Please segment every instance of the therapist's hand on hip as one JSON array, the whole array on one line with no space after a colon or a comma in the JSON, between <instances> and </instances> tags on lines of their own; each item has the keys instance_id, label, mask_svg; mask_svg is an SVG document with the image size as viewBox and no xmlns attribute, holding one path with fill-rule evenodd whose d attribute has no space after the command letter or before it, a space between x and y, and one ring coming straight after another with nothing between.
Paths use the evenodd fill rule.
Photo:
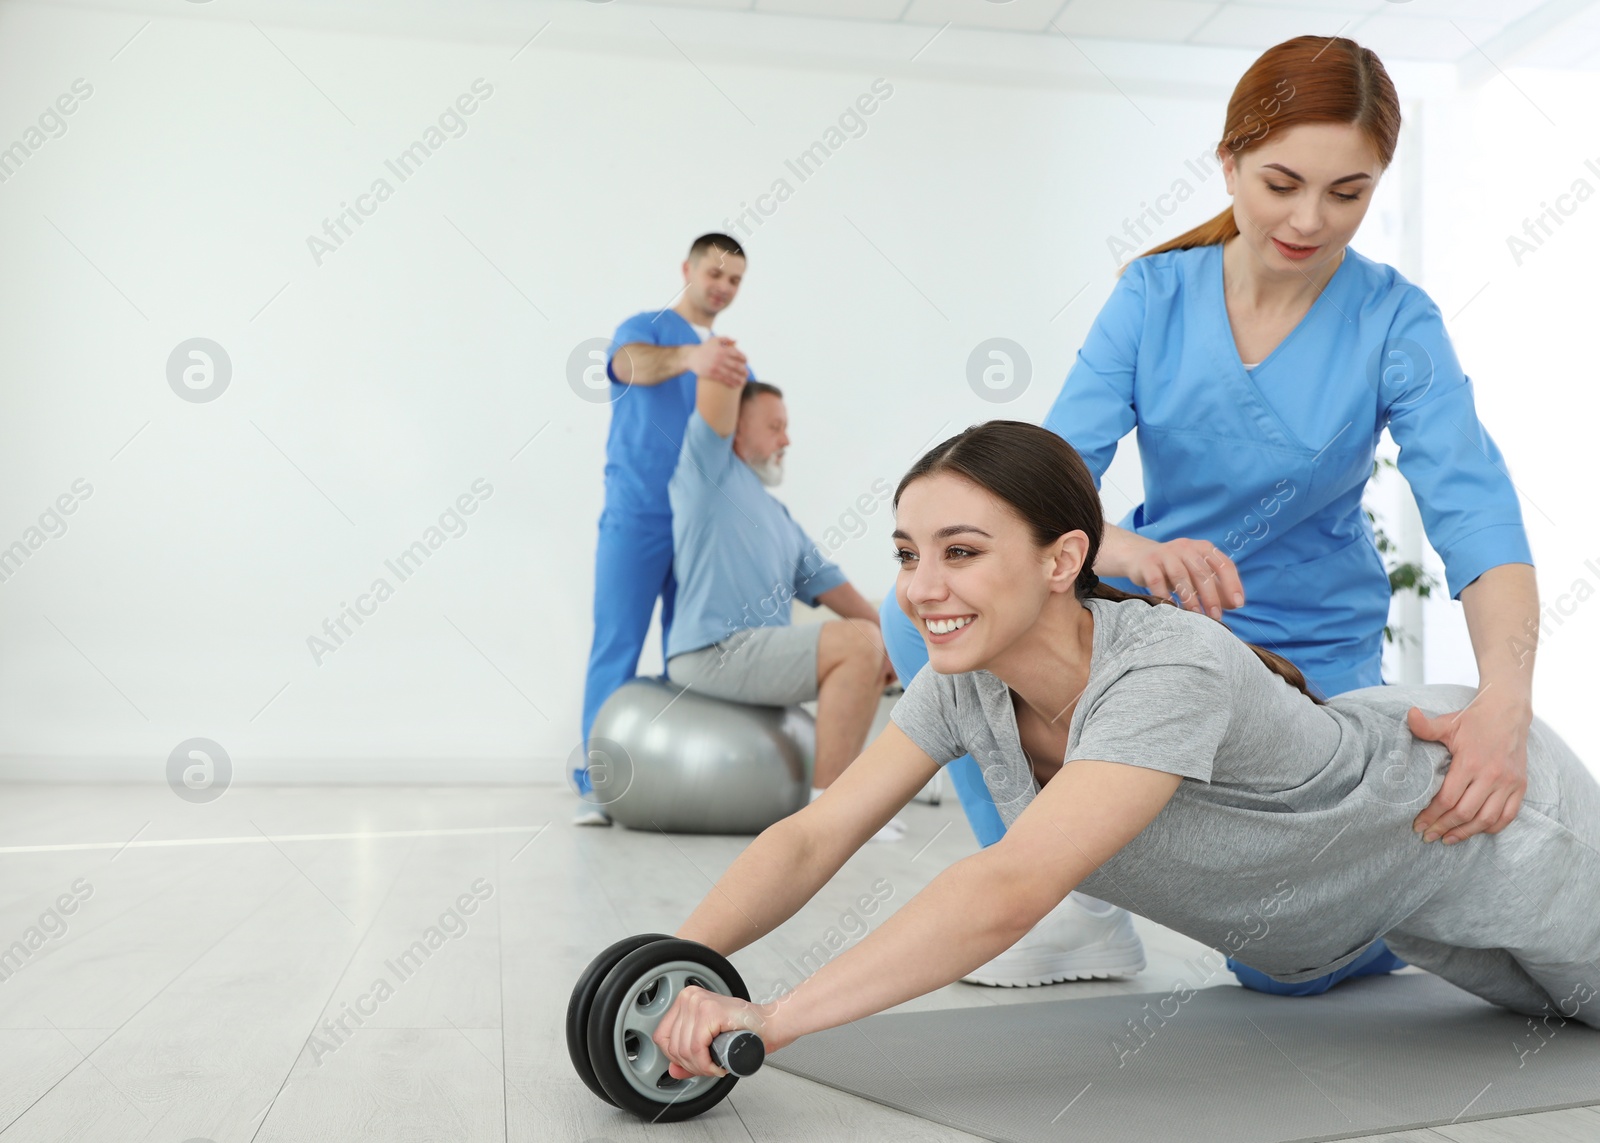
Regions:
<instances>
[{"instance_id":1,"label":"therapist's hand on hip","mask_svg":"<svg viewBox=\"0 0 1600 1143\"><path fill-rule=\"evenodd\" d=\"M1527 742L1532 716L1513 698L1502 701L1490 692L1482 691L1466 708L1430 718L1414 706L1408 713L1408 724L1414 736L1447 745L1452 758L1443 785L1426 808L1414 820L1413 827L1427 842L1442 838L1447 846L1481 833L1498 833L1513 821L1520 810L1527 785Z\"/></svg>"},{"instance_id":2,"label":"therapist's hand on hip","mask_svg":"<svg viewBox=\"0 0 1600 1143\"><path fill-rule=\"evenodd\" d=\"M1187 538L1159 542L1124 533L1139 542L1124 560L1127 570L1122 574L1154 595L1163 598L1176 595L1185 609L1206 614L1220 622L1222 610L1240 606L1245 602L1242 584L1234 562L1210 541Z\"/></svg>"}]
</instances>

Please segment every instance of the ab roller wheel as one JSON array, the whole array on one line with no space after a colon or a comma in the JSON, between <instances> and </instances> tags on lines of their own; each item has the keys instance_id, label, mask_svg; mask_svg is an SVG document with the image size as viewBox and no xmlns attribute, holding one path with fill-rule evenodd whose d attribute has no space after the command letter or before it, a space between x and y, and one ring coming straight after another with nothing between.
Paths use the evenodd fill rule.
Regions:
<instances>
[{"instance_id":1,"label":"ab roller wheel","mask_svg":"<svg viewBox=\"0 0 1600 1143\"><path fill-rule=\"evenodd\" d=\"M588 1019L595 995L606 975L625 955L652 942L671 939L663 934L647 934L626 938L613 944L597 956L580 977L569 1001L566 1023L566 1033L569 1055L580 1078L593 1093L608 1103L615 1103L601 1086L591 1065L588 1044Z\"/></svg>"},{"instance_id":2,"label":"ab roller wheel","mask_svg":"<svg viewBox=\"0 0 1600 1143\"><path fill-rule=\"evenodd\" d=\"M686 986L693 984L718 994L749 1000L748 990L732 965L717 952L697 943L652 933L621 940L600 953L581 976L570 998L566 1026L569 1053L580 1078L598 1097L649 1122L675 1122L702 1114L727 1096L740 1077L754 1073L765 1057L760 1037L748 1031L723 1032L711 1043L712 1058L730 1074L722 1077L696 1076L680 1080L670 1077L667 1058L653 1042L653 1032Z\"/></svg>"}]
</instances>

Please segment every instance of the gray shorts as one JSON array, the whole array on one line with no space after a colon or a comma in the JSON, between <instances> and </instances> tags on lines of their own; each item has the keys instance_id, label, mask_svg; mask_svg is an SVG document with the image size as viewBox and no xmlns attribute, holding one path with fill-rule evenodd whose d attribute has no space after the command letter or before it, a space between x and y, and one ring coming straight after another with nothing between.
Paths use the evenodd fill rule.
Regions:
<instances>
[{"instance_id":1,"label":"gray shorts","mask_svg":"<svg viewBox=\"0 0 1600 1143\"><path fill-rule=\"evenodd\" d=\"M737 632L727 639L698 650L675 655L667 663L667 676L673 683L714 698L757 705L788 706L818 698L818 650L822 624L809 624L801 626L754 627Z\"/></svg>"}]
</instances>

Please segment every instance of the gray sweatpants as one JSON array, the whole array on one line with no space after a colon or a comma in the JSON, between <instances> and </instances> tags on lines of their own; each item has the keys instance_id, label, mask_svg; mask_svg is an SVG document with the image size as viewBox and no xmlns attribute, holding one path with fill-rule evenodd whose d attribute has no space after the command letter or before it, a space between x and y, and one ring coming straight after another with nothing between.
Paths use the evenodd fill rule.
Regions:
<instances>
[{"instance_id":1,"label":"gray sweatpants","mask_svg":"<svg viewBox=\"0 0 1600 1143\"><path fill-rule=\"evenodd\" d=\"M1460 868L1425 905L1390 930L1384 938L1397 955L1487 1000L1526 1015L1572 1019L1600 1029L1600 785L1565 742L1541 719L1534 717L1528 744L1528 786L1519 816L1499 834L1481 834L1454 846L1462 851Z\"/></svg>"}]
</instances>

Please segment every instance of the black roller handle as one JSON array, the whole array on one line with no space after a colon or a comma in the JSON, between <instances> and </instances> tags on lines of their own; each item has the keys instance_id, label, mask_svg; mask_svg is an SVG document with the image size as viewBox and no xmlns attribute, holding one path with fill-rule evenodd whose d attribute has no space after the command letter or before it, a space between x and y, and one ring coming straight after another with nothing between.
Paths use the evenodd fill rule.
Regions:
<instances>
[{"instance_id":1,"label":"black roller handle","mask_svg":"<svg viewBox=\"0 0 1600 1143\"><path fill-rule=\"evenodd\" d=\"M715 1037L711 1045L711 1054L716 1063L732 1075L743 1078L753 1074L761 1067L765 1057L765 1047L759 1036L747 1030L725 1031Z\"/></svg>"}]
</instances>

